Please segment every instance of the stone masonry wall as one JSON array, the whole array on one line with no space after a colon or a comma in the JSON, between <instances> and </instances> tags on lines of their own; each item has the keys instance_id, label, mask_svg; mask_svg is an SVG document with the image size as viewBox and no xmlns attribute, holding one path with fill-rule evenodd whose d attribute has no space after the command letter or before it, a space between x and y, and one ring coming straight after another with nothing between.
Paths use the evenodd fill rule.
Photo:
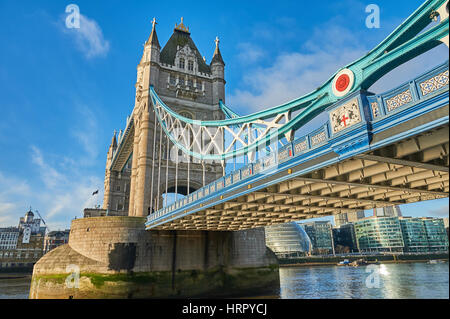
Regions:
<instances>
[{"instance_id":1,"label":"stone masonry wall","mask_svg":"<svg viewBox=\"0 0 450 319\"><path fill-rule=\"evenodd\" d=\"M245 267L260 266L268 262L264 258L267 249L265 245L264 228L237 232L203 231L144 231L144 218L127 217L97 217L74 220L72 224L69 241L70 247L82 255L99 262L109 264L111 260L111 256L120 244L134 244L136 248L134 271L158 271L169 270L172 263L172 259L175 246L176 254L176 264L181 269L200 269L222 265L239 265Z\"/></svg>"},{"instance_id":2,"label":"stone masonry wall","mask_svg":"<svg viewBox=\"0 0 450 319\"><path fill-rule=\"evenodd\" d=\"M207 296L211 293L233 295L251 291L256 292L279 289L279 279L277 261L274 255L265 245L264 229L257 229L235 232L205 231L145 231L144 226L145 217L109 216L78 219L72 222L69 244L61 246L51 251L38 261L34 267L30 298L126 298L131 296L138 298L158 297ZM65 280L74 266L80 271L80 289L70 289L66 287Z\"/></svg>"}]
</instances>

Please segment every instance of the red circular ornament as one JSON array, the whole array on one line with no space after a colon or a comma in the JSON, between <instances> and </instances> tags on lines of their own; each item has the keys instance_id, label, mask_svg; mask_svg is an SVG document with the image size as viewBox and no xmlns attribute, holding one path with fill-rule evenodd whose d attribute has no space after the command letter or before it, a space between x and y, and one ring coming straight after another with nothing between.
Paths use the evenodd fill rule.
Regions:
<instances>
[{"instance_id":1,"label":"red circular ornament","mask_svg":"<svg viewBox=\"0 0 450 319\"><path fill-rule=\"evenodd\" d=\"M350 82L350 77L346 74L341 74L338 78L335 83L336 90L340 92L346 90Z\"/></svg>"}]
</instances>

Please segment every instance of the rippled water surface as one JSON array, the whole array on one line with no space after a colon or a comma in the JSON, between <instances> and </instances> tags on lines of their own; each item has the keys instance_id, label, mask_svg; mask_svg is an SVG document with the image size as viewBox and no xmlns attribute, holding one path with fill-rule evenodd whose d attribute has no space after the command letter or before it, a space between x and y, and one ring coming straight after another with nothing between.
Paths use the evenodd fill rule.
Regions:
<instances>
[{"instance_id":1,"label":"rippled water surface","mask_svg":"<svg viewBox=\"0 0 450 319\"><path fill-rule=\"evenodd\" d=\"M0 299L28 299L28 296L31 283L31 275L27 274L16 273L0 273Z\"/></svg>"},{"instance_id":2,"label":"rippled water surface","mask_svg":"<svg viewBox=\"0 0 450 319\"><path fill-rule=\"evenodd\" d=\"M429 298L434 299L449 298L449 264L446 262L437 264L416 263L383 264L357 267L339 266L297 267L280 268L280 298L285 299L292 299L296 298L311 299L325 298L330 299L358 298L369 299L383 298L392 299L416 299Z\"/></svg>"},{"instance_id":3,"label":"rippled water surface","mask_svg":"<svg viewBox=\"0 0 450 319\"><path fill-rule=\"evenodd\" d=\"M449 264L446 262L437 264L417 263L386 264L356 267L318 266L286 267L280 268L280 296L266 296L270 298L293 299L334 299L355 298L372 299L376 298L401 299L405 298L410 299L417 298L449 299ZM28 299L31 280L31 275L21 274L0 274L0 299Z\"/></svg>"}]
</instances>

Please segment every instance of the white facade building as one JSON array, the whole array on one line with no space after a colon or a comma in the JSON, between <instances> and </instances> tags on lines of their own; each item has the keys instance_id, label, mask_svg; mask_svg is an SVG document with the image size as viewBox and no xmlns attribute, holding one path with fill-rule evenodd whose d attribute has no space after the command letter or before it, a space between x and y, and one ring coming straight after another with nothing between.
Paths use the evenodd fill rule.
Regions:
<instances>
[{"instance_id":1,"label":"white facade building","mask_svg":"<svg viewBox=\"0 0 450 319\"><path fill-rule=\"evenodd\" d=\"M0 250L5 250L16 249L19 235L19 229L15 227L11 227L7 228L0 228Z\"/></svg>"}]
</instances>

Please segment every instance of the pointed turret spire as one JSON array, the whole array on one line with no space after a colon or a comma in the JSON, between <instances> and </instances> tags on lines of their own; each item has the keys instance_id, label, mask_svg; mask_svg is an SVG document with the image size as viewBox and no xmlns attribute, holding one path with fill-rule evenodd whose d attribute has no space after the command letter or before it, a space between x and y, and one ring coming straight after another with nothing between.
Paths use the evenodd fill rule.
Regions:
<instances>
[{"instance_id":1,"label":"pointed turret spire","mask_svg":"<svg viewBox=\"0 0 450 319\"><path fill-rule=\"evenodd\" d=\"M213 57L211 61L211 64L216 63L220 63L224 65L226 65L225 64L222 58L219 47L219 43L220 41L218 37L216 37L215 42L216 45Z\"/></svg>"},{"instance_id":2,"label":"pointed turret spire","mask_svg":"<svg viewBox=\"0 0 450 319\"><path fill-rule=\"evenodd\" d=\"M161 48L160 46L156 32L156 27L155 27L157 23L155 18L153 18L152 23L152 30L148 40L147 39L146 45L149 45L147 44L158 46L156 47Z\"/></svg>"},{"instance_id":3,"label":"pointed turret spire","mask_svg":"<svg viewBox=\"0 0 450 319\"><path fill-rule=\"evenodd\" d=\"M190 34L189 29L189 28L184 25L183 21L183 17L181 17L181 21L180 24L175 24L175 29L173 30L176 30L184 32L188 34Z\"/></svg>"},{"instance_id":4,"label":"pointed turret spire","mask_svg":"<svg viewBox=\"0 0 450 319\"><path fill-rule=\"evenodd\" d=\"M117 148L117 142L116 135L117 133L115 129L114 132L111 143L111 147L114 149Z\"/></svg>"},{"instance_id":5,"label":"pointed turret spire","mask_svg":"<svg viewBox=\"0 0 450 319\"><path fill-rule=\"evenodd\" d=\"M115 152L117 148L116 131L115 129L114 132L111 143L108 150L107 155L107 159L106 164L107 170L109 169L113 158L114 152Z\"/></svg>"}]
</instances>

